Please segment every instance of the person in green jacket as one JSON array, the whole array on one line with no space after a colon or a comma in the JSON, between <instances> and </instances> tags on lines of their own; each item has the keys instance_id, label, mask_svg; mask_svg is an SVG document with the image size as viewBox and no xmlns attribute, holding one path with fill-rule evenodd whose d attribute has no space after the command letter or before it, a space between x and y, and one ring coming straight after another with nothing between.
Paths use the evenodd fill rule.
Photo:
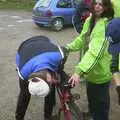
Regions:
<instances>
[{"instance_id":1,"label":"person in green jacket","mask_svg":"<svg viewBox=\"0 0 120 120\"><path fill-rule=\"evenodd\" d=\"M110 0L97 0L92 3L92 13L90 17L86 20L81 33L75 40L68 44L67 45L67 50L71 52L80 51L82 48L83 52L83 55L79 63L76 65L74 74L73 74L69 80L69 82L72 86L77 85L80 83L81 76L86 78L86 83L88 102L89 112L90 112L93 119L94 120L109 120L109 105L110 101L109 94L109 86L111 78L111 74L109 66L110 66L111 55L109 55L107 51L108 43L108 42L105 37L105 29L108 22L108 21L112 19L114 15L114 10L112 6L112 4Z\"/></svg>"},{"instance_id":2,"label":"person in green jacket","mask_svg":"<svg viewBox=\"0 0 120 120\"><path fill-rule=\"evenodd\" d=\"M113 74L113 79L115 83L116 89L118 96L118 103L120 106L120 16L119 18L115 18L110 21L106 28L106 35L107 39L109 42L108 52L112 55L111 66L110 66L112 74Z\"/></svg>"}]
</instances>

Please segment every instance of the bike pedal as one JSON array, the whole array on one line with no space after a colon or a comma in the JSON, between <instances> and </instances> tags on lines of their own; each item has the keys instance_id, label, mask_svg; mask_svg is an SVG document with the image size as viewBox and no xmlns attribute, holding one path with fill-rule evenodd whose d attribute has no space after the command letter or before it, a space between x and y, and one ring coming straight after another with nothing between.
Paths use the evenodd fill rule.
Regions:
<instances>
[{"instance_id":1,"label":"bike pedal","mask_svg":"<svg viewBox=\"0 0 120 120\"><path fill-rule=\"evenodd\" d=\"M72 94L72 99L75 100L79 100L80 98L80 94L79 93L76 93Z\"/></svg>"}]
</instances>

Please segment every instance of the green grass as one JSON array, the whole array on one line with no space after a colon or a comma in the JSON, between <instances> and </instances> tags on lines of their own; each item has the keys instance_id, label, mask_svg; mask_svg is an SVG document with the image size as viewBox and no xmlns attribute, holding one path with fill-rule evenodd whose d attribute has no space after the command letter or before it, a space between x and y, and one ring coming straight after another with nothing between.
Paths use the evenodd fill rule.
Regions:
<instances>
[{"instance_id":1,"label":"green grass","mask_svg":"<svg viewBox=\"0 0 120 120\"><path fill-rule=\"evenodd\" d=\"M12 1L14 0L9 1L11 0L7 1L7 0L6 1L2 1L0 0L0 9L5 10L18 10L31 11L35 3L35 0L30 2L30 3L21 2L21 0L17 1L19 0L14 1L16 0Z\"/></svg>"}]
</instances>

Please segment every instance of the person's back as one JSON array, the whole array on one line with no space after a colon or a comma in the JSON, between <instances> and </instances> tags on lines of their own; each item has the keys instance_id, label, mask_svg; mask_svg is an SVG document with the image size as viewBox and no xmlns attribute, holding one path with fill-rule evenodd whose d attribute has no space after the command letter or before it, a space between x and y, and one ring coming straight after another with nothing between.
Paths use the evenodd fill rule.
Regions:
<instances>
[{"instance_id":1,"label":"person's back","mask_svg":"<svg viewBox=\"0 0 120 120\"><path fill-rule=\"evenodd\" d=\"M50 40L43 36L37 36L33 37L22 43L18 50L18 52L16 58L16 63L20 63L16 65L18 66L20 72L24 79L27 79L29 75L33 72L35 72L46 68L51 70L55 72L59 72L58 71L57 65L62 58L60 51L59 53L59 48L52 43L51 42Z\"/></svg>"}]
</instances>

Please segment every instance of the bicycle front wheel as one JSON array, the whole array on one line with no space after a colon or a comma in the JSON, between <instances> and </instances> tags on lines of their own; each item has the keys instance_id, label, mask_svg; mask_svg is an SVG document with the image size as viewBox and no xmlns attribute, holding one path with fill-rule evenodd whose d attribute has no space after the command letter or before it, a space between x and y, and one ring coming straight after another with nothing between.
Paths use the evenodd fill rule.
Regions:
<instances>
[{"instance_id":1,"label":"bicycle front wheel","mask_svg":"<svg viewBox=\"0 0 120 120\"><path fill-rule=\"evenodd\" d=\"M67 103L69 108L69 110L67 112L61 111L58 112L58 115L57 120L83 120L81 117L81 113L79 107L72 101Z\"/></svg>"},{"instance_id":2,"label":"bicycle front wheel","mask_svg":"<svg viewBox=\"0 0 120 120\"><path fill-rule=\"evenodd\" d=\"M78 106L72 101L68 103L71 114L71 119L74 120L81 120L80 110Z\"/></svg>"}]
</instances>

